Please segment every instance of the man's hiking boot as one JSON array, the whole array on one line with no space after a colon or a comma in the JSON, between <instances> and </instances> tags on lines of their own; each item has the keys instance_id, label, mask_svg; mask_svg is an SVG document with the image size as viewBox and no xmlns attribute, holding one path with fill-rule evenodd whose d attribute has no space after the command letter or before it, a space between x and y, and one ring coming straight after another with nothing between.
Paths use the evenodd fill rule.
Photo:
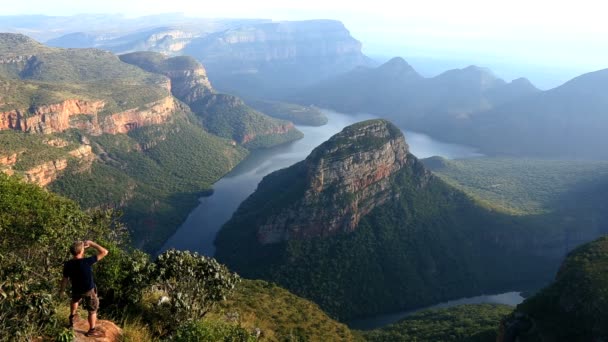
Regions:
<instances>
[{"instance_id":1,"label":"man's hiking boot","mask_svg":"<svg viewBox=\"0 0 608 342\"><path fill-rule=\"evenodd\" d=\"M100 330L96 328L90 328L85 334L85 336L90 337L103 337L104 335L104 333Z\"/></svg>"},{"instance_id":2,"label":"man's hiking boot","mask_svg":"<svg viewBox=\"0 0 608 342\"><path fill-rule=\"evenodd\" d=\"M69 323L68 328L72 329L74 325L74 322L78 320L78 316L76 315L70 315L69 318Z\"/></svg>"}]
</instances>

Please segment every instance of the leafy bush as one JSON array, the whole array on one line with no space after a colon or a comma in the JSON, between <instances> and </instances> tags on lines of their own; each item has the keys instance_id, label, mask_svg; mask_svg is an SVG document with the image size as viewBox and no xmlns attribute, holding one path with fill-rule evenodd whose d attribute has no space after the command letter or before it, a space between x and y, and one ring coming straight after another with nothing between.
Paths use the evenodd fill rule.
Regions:
<instances>
[{"instance_id":1,"label":"leafy bush","mask_svg":"<svg viewBox=\"0 0 608 342\"><path fill-rule=\"evenodd\" d=\"M233 291L240 279L238 275L230 272L225 266L220 264L214 259L187 251L169 250L158 256L154 264L150 280L150 284L145 291L145 299L141 302L148 321L159 323L156 329L161 335L170 332L183 323L202 319L219 301L225 300L227 295Z\"/></svg>"}]
</instances>

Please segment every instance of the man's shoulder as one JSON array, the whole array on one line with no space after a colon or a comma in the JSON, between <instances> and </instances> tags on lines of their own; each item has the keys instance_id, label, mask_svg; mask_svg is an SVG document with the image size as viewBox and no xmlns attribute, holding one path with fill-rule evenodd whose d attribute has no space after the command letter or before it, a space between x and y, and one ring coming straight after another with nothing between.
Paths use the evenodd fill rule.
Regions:
<instances>
[{"instance_id":1,"label":"man's shoulder","mask_svg":"<svg viewBox=\"0 0 608 342\"><path fill-rule=\"evenodd\" d=\"M91 265L97 262L98 260L97 255L94 255L83 259L87 264Z\"/></svg>"}]
</instances>

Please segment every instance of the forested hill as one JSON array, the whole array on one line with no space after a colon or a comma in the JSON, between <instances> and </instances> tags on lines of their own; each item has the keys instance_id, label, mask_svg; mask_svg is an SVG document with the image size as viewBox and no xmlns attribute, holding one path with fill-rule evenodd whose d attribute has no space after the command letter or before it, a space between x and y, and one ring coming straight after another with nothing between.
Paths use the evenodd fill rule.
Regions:
<instances>
[{"instance_id":1,"label":"forested hill","mask_svg":"<svg viewBox=\"0 0 608 342\"><path fill-rule=\"evenodd\" d=\"M501 328L502 332L500 337L497 341L503 342L520 341L600 341L608 339L608 237L604 237L579 247L567 256L552 284L518 306L513 314L503 322Z\"/></svg>"},{"instance_id":2,"label":"forested hill","mask_svg":"<svg viewBox=\"0 0 608 342\"><path fill-rule=\"evenodd\" d=\"M385 120L371 120L349 126L314 150L305 161L268 175L220 231L216 241L218 259L245 276L272 280L298 294L313 300L330 313L343 319L418 307L451 299L482 294L539 287L549 281L562 255L561 240L540 242L551 227L538 225L523 218L488 210L460 191L433 175L409 151L402 134L395 126Z\"/></svg>"}]
</instances>

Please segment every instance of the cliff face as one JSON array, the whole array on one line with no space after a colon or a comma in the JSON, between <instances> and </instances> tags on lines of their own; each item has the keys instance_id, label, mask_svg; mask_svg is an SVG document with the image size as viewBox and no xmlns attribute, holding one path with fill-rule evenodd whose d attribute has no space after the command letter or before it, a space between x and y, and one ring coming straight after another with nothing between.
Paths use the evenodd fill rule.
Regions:
<instances>
[{"instance_id":1,"label":"cliff face","mask_svg":"<svg viewBox=\"0 0 608 342\"><path fill-rule=\"evenodd\" d=\"M91 101L72 99L55 104L36 107L31 110L23 110L17 109L0 113L0 130L11 129L26 132L47 134L61 132L71 128L83 129L92 134L98 135L104 133L110 134L125 133L137 127L167 122L176 109L176 104L172 97L168 97L147 105L142 108L136 108L103 117L100 123L99 112L105 108L105 101ZM85 115L88 120L71 120L78 115Z\"/></svg>"},{"instance_id":2,"label":"cliff face","mask_svg":"<svg viewBox=\"0 0 608 342\"><path fill-rule=\"evenodd\" d=\"M0 113L0 130L9 129L13 129L28 132L49 133L56 132L60 132L70 128L70 117L76 115L82 114L95 115L106 105L103 101L88 101L72 99L55 104L41 106L37 107L30 111L17 109L10 111Z\"/></svg>"},{"instance_id":3,"label":"cliff face","mask_svg":"<svg viewBox=\"0 0 608 342\"><path fill-rule=\"evenodd\" d=\"M391 124L382 120L373 120L350 127L320 146L300 165L305 175L304 194L301 199L267 219L266 223L260 226L257 235L258 241L264 244L273 243L291 239L304 239L319 236L327 236L340 232L350 232L357 228L360 218L390 198L396 195L391 188L390 176L399 170L407 163L408 147L401 132Z\"/></svg>"},{"instance_id":4,"label":"cliff face","mask_svg":"<svg viewBox=\"0 0 608 342\"><path fill-rule=\"evenodd\" d=\"M111 134L126 133L136 128L144 126L161 124L169 121L177 108L175 100L170 96L158 101L157 101L147 105L143 108L132 109L122 112L106 116L100 126L101 132Z\"/></svg>"},{"instance_id":5,"label":"cliff face","mask_svg":"<svg viewBox=\"0 0 608 342\"><path fill-rule=\"evenodd\" d=\"M63 157L41 163L24 171L19 173L25 181L36 184L41 187L45 187L57 179L70 164L69 158L75 159L81 169L88 169L95 158L95 156L90 145L81 145L75 149L70 151ZM16 173L13 167L17 162L19 158L19 154L15 153L8 156L0 156L0 171L8 175L12 175ZM58 145L54 147L62 147L64 146Z\"/></svg>"},{"instance_id":6,"label":"cliff face","mask_svg":"<svg viewBox=\"0 0 608 342\"><path fill-rule=\"evenodd\" d=\"M343 24L337 21L325 20L310 20L312 21L263 23L250 27L235 28L204 37L194 42L186 50L201 49L193 52L203 53L202 58L204 62L211 63L219 62L223 59L236 60L243 62L266 62L327 57L357 56L363 61L361 50L361 43L352 37Z\"/></svg>"}]
</instances>

